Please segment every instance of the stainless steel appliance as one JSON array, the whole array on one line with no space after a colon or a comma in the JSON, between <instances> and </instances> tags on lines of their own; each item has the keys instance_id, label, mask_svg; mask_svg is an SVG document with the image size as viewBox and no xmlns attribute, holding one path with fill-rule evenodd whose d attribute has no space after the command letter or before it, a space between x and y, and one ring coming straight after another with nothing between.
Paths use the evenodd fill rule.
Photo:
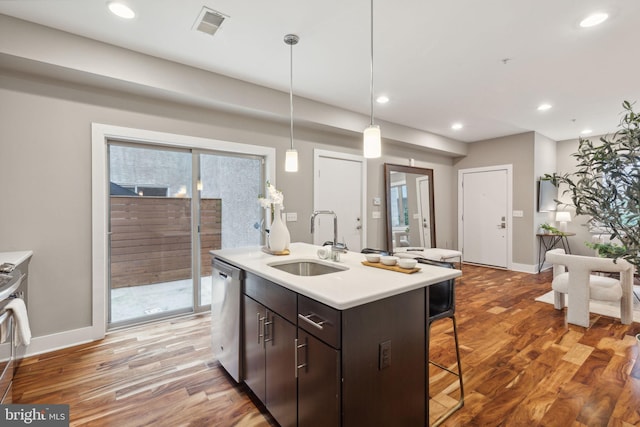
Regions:
<instances>
[{"instance_id":1,"label":"stainless steel appliance","mask_svg":"<svg viewBox=\"0 0 640 427\"><path fill-rule=\"evenodd\" d=\"M240 382L242 373L241 354L240 350L241 338L240 318L241 314L241 295L244 277L244 271L217 258L212 259L212 296L211 307L212 329L212 346L214 354L228 373L233 377L236 382Z\"/></svg>"},{"instance_id":2,"label":"stainless steel appliance","mask_svg":"<svg viewBox=\"0 0 640 427\"><path fill-rule=\"evenodd\" d=\"M16 354L16 350L13 344L13 337L14 331L12 310L5 310L5 307L11 298L17 298L21 296L20 287L25 276L20 270L17 269L7 273L0 273L0 375L0 403L5 404L12 403L12 382L14 374Z\"/></svg>"}]
</instances>

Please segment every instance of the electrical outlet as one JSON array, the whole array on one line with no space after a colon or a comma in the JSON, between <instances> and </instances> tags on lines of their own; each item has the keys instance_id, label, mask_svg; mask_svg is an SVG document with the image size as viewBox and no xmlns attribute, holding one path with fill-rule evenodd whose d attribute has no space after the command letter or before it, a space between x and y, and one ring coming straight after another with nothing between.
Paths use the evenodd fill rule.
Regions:
<instances>
[{"instance_id":1,"label":"electrical outlet","mask_svg":"<svg viewBox=\"0 0 640 427\"><path fill-rule=\"evenodd\" d=\"M391 340L389 340L379 344L379 370L381 370L390 367L391 361Z\"/></svg>"},{"instance_id":2,"label":"electrical outlet","mask_svg":"<svg viewBox=\"0 0 640 427\"><path fill-rule=\"evenodd\" d=\"M373 200L373 205L376 206L380 206L381 204L381 198L379 197L374 197Z\"/></svg>"},{"instance_id":3,"label":"electrical outlet","mask_svg":"<svg viewBox=\"0 0 640 427\"><path fill-rule=\"evenodd\" d=\"M286 221L289 222L293 222L297 221L297 212L287 212L286 215Z\"/></svg>"}]
</instances>

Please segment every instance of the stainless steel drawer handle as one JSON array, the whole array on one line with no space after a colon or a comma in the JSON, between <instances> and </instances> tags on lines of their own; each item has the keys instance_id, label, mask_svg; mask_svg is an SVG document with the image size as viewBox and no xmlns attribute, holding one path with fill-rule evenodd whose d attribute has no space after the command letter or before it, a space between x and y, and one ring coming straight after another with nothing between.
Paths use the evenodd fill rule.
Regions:
<instances>
[{"instance_id":1,"label":"stainless steel drawer handle","mask_svg":"<svg viewBox=\"0 0 640 427\"><path fill-rule=\"evenodd\" d=\"M295 351L294 355L295 377L296 378L298 378L298 373L299 369L307 367L307 363L299 364L298 357L298 353L299 349L306 347L307 347L307 343L303 344L298 344L299 340L296 338L294 341L294 351Z\"/></svg>"},{"instance_id":2,"label":"stainless steel drawer handle","mask_svg":"<svg viewBox=\"0 0 640 427\"><path fill-rule=\"evenodd\" d=\"M266 318L267 317L261 317L260 313L258 311L257 316L257 343L260 344L261 338L264 338L264 334L263 323Z\"/></svg>"},{"instance_id":3,"label":"stainless steel drawer handle","mask_svg":"<svg viewBox=\"0 0 640 427\"><path fill-rule=\"evenodd\" d=\"M316 322L312 320L311 319L312 316L319 317L313 313L311 313L307 315L298 314L298 318L305 321L306 322L311 325L320 330L324 330L323 325L328 322L325 320L321 320L320 322Z\"/></svg>"},{"instance_id":4,"label":"stainless steel drawer handle","mask_svg":"<svg viewBox=\"0 0 640 427\"><path fill-rule=\"evenodd\" d=\"M274 340L273 327L274 320L273 315L270 320L269 318L269 314L267 313L263 324L264 332L263 330L264 336L264 343L266 343ZM271 329L267 330L268 326Z\"/></svg>"}]
</instances>

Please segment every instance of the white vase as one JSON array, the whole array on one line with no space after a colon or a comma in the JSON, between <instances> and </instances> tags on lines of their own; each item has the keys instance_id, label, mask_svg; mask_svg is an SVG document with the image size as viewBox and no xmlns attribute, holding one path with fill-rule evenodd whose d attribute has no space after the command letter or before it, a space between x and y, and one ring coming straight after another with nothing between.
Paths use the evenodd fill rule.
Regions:
<instances>
[{"instance_id":1,"label":"white vase","mask_svg":"<svg viewBox=\"0 0 640 427\"><path fill-rule=\"evenodd\" d=\"M283 212L281 216L282 222L283 223L286 236L286 242L285 249L289 249L291 241L290 234L290 233L287 226L286 225L286 213Z\"/></svg>"},{"instance_id":2,"label":"white vase","mask_svg":"<svg viewBox=\"0 0 640 427\"><path fill-rule=\"evenodd\" d=\"M281 252L288 248L290 236L287 228L283 221L282 222L281 206L275 204L274 209L274 216L269 233L269 249L274 252Z\"/></svg>"}]
</instances>

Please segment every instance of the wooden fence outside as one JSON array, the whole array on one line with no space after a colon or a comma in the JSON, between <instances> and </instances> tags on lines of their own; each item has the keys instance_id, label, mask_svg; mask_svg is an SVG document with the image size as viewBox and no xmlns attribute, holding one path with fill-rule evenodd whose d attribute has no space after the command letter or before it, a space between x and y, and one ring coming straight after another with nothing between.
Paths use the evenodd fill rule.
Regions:
<instances>
[{"instance_id":1,"label":"wooden fence outside","mask_svg":"<svg viewBox=\"0 0 640 427\"><path fill-rule=\"evenodd\" d=\"M192 277L191 248L191 199L185 198L111 196L111 288L118 288L187 279ZM209 250L221 248L221 199L201 199L201 222L200 239L201 261L201 276L211 275L210 255Z\"/></svg>"}]
</instances>

